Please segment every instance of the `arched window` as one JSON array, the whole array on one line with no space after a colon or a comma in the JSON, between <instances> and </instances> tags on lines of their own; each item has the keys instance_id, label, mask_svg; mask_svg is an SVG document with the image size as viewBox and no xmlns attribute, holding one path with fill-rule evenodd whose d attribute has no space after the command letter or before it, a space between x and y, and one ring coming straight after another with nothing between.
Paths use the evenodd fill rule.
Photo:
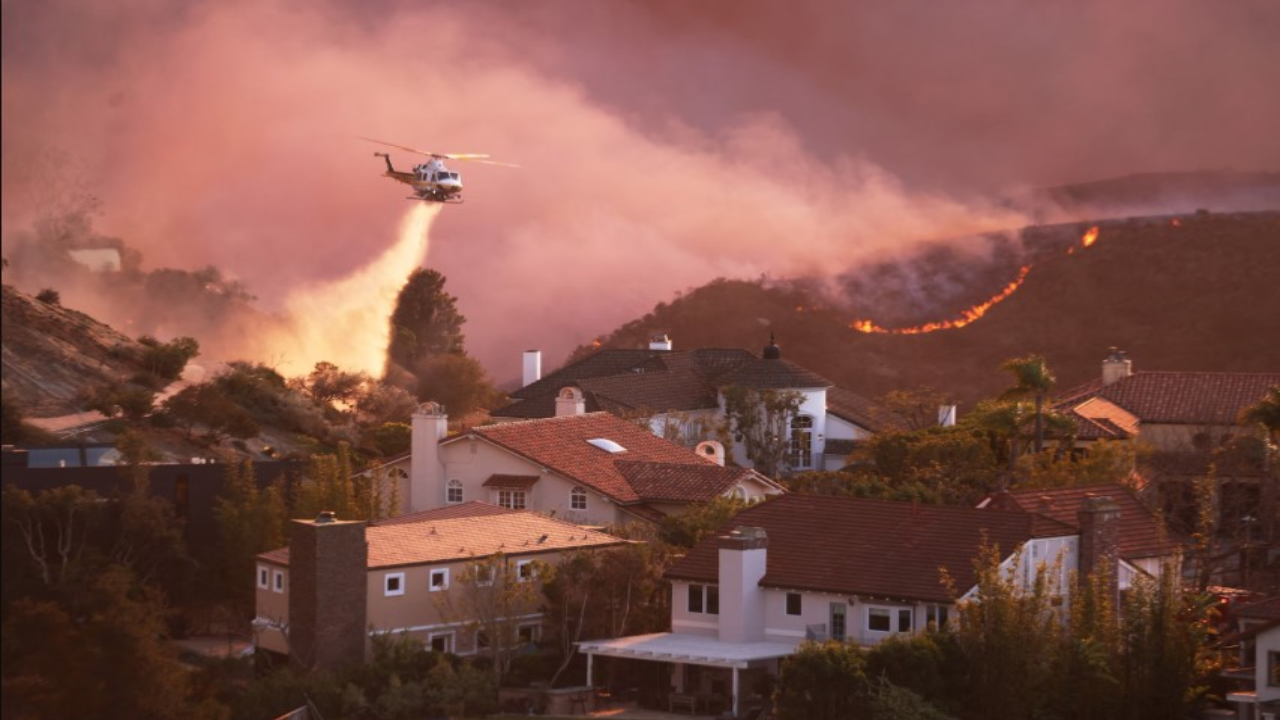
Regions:
<instances>
[{"instance_id":1,"label":"arched window","mask_svg":"<svg viewBox=\"0 0 1280 720\"><path fill-rule=\"evenodd\" d=\"M463 484L457 479L448 480L446 494L446 500L448 504L457 504L462 503L464 498L463 491Z\"/></svg>"},{"instance_id":2,"label":"arched window","mask_svg":"<svg viewBox=\"0 0 1280 720\"><path fill-rule=\"evenodd\" d=\"M582 487L576 487L572 489L570 499L570 506L572 510L587 510L587 492Z\"/></svg>"},{"instance_id":3,"label":"arched window","mask_svg":"<svg viewBox=\"0 0 1280 720\"><path fill-rule=\"evenodd\" d=\"M790 464L792 469L809 469L813 464L812 431L814 423L812 416L802 415L796 415L791 422Z\"/></svg>"}]
</instances>

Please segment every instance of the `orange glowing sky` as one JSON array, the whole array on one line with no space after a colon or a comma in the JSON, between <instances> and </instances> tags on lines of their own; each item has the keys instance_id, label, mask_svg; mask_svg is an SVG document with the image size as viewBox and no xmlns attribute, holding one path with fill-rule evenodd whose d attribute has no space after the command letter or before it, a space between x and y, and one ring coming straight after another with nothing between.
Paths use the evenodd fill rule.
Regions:
<instances>
[{"instance_id":1,"label":"orange glowing sky","mask_svg":"<svg viewBox=\"0 0 1280 720\"><path fill-rule=\"evenodd\" d=\"M388 251L409 208L402 188L383 178L364 135L444 152L488 152L522 170L462 165L468 203L442 211L432 229L429 265L443 271L466 316L468 346L500 380L515 372L521 349L543 347L552 364L572 347L709 278L828 272L924 238L1019 226L1025 218L975 199L1006 190L1149 170L1209 167L1274 168L1280 158L1280 99L1267 88L1264 68L1280 67L1280 10L1269 0L1240 0L1230 10L1194 0L1173 0L1143 9L1098 0L1068 5L933 2L908 10L898 4L621 2L617 3L342 3L227 2L196 4L150 0L37 3L3 0L3 230L8 233L29 223L30 157L51 146L81 157L105 211L98 228L144 250L148 267L217 265L246 282L267 308L280 308L297 289L348 277Z\"/></svg>"}]
</instances>

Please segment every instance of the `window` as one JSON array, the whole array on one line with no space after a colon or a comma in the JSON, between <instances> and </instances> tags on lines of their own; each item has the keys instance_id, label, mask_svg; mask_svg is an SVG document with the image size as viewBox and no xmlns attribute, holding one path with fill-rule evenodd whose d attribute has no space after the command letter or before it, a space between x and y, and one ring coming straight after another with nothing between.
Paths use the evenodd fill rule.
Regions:
<instances>
[{"instance_id":1,"label":"window","mask_svg":"<svg viewBox=\"0 0 1280 720\"><path fill-rule=\"evenodd\" d=\"M718 586L712 585L690 584L688 589L687 608L690 613L703 613L713 615L719 615L719 597Z\"/></svg>"},{"instance_id":2,"label":"window","mask_svg":"<svg viewBox=\"0 0 1280 720\"><path fill-rule=\"evenodd\" d=\"M524 625L520 625L517 630L519 644L523 645L535 643L540 639L541 630L541 626L536 624L528 624Z\"/></svg>"},{"instance_id":3,"label":"window","mask_svg":"<svg viewBox=\"0 0 1280 720\"><path fill-rule=\"evenodd\" d=\"M846 623L847 605L842 602L834 602L830 604L830 637L832 640L843 641L846 636Z\"/></svg>"},{"instance_id":4,"label":"window","mask_svg":"<svg viewBox=\"0 0 1280 720\"><path fill-rule=\"evenodd\" d=\"M492 563L487 562L477 563L474 568L474 579L477 586L485 587L492 586L494 581L494 568Z\"/></svg>"},{"instance_id":5,"label":"window","mask_svg":"<svg viewBox=\"0 0 1280 720\"><path fill-rule=\"evenodd\" d=\"M517 577L519 582L527 582L532 581L535 577L535 569L532 560L523 560L517 562Z\"/></svg>"},{"instance_id":6,"label":"window","mask_svg":"<svg viewBox=\"0 0 1280 720\"><path fill-rule=\"evenodd\" d=\"M280 570L275 570L273 578L273 592L278 593L283 593L285 589L285 579L284 572Z\"/></svg>"},{"instance_id":7,"label":"window","mask_svg":"<svg viewBox=\"0 0 1280 720\"><path fill-rule=\"evenodd\" d=\"M867 627L869 631L880 632L891 632L891 619L890 610L883 608L868 608L868 622Z\"/></svg>"},{"instance_id":8,"label":"window","mask_svg":"<svg viewBox=\"0 0 1280 720\"><path fill-rule=\"evenodd\" d=\"M526 492L521 490L499 490L498 495L498 506L509 509L522 510L526 508Z\"/></svg>"},{"instance_id":9,"label":"window","mask_svg":"<svg viewBox=\"0 0 1280 720\"><path fill-rule=\"evenodd\" d=\"M1274 651L1268 651L1268 673L1267 680L1268 686L1275 687L1280 687L1280 652Z\"/></svg>"},{"instance_id":10,"label":"window","mask_svg":"<svg viewBox=\"0 0 1280 720\"><path fill-rule=\"evenodd\" d=\"M445 590L449 587L449 572L447 568L441 569L434 569L430 571L429 580L429 591L433 592Z\"/></svg>"},{"instance_id":11,"label":"window","mask_svg":"<svg viewBox=\"0 0 1280 720\"><path fill-rule=\"evenodd\" d=\"M785 611L787 615L798 616L802 614L802 597L800 593L787 593L785 601Z\"/></svg>"},{"instance_id":12,"label":"window","mask_svg":"<svg viewBox=\"0 0 1280 720\"><path fill-rule=\"evenodd\" d=\"M912 630L913 620L913 611L910 609L898 609L898 632L909 632Z\"/></svg>"},{"instance_id":13,"label":"window","mask_svg":"<svg viewBox=\"0 0 1280 720\"><path fill-rule=\"evenodd\" d=\"M804 469L812 467L813 454L812 441L812 429L815 422L811 416L800 415L793 418L791 422L790 463L791 467L797 469Z\"/></svg>"},{"instance_id":14,"label":"window","mask_svg":"<svg viewBox=\"0 0 1280 720\"><path fill-rule=\"evenodd\" d=\"M475 640L475 646L477 650L484 650L491 647L491 640L488 634L482 630L477 630Z\"/></svg>"},{"instance_id":15,"label":"window","mask_svg":"<svg viewBox=\"0 0 1280 720\"><path fill-rule=\"evenodd\" d=\"M405 575L402 571L395 573L389 573L384 576L384 596L399 596L405 594Z\"/></svg>"},{"instance_id":16,"label":"window","mask_svg":"<svg viewBox=\"0 0 1280 720\"><path fill-rule=\"evenodd\" d=\"M429 647L434 652L445 653L449 653L453 651L453 633L443 633L441 634L432 634L429 638Z\"/></svg>"},{"instance_id":17,"label":"window","mask_svg":"<svg viewBox=\"0 0 1280 720\"><path fill-rule=\"evenodd\" d=\"M939 629L943 628L947 625L949 609L944 605L931 605L927 607L926 616L926 624L932 624Z\"/></svg>"},{"instance_id":18,"label":"window","mask_svg":"<svg viewBox=\"0 0 1280 720\"><path fill-rule=\"evenodd\" d=\"M267 567L259 565L257 568L257 587L264 590L269 588L269 571Z\"/></svg>"},{"instance_id":19,"label":"window","mask_svg":"<svg viewBox=\"0 0 1280 720\"><path fill-rule=\"evenodd\" d=\"M582 487L576 487L571 491L570 504L571 509L576 510L587 510L587 492Z\"/></svg>"},{"instance_id":20,"label":"window","mask_svg":"<svg viewBox=\"0 0 1280 720\"><path fill-rule=\"evenodd\" d=\"M453 479L448 481L446 493L446 502L449 504L459 504L463 502L463 485L459 480Z\"/></svg>"}]
</instances>

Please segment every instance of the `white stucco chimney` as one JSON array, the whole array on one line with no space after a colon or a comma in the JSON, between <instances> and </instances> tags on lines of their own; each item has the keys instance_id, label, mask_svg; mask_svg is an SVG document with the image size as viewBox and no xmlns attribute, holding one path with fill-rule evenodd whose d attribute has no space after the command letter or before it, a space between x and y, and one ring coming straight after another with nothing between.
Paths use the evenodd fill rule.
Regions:
<instances>
[{"instance_id":1,"label":"white stucco chimney","mask_svg":"<svg viewBox=\"0 0 1280 720\"><path fill-rule=\"evenodd\" d=\"M768 539L765 530L759 527L737 527L729 535L718 537L719 635L720 642L737 643L762 641L764 637L765 614L764 593L759 583L766 573Z\"/></svg>"},{"instance_id":2,"label":"white stucco chimney","mask_svg":"<svg viewBox=\"0 0 1280 720\"><path fill-rule=\"evenodd\" d=\"M410 475L410 491L407 505L409 512L416 512L444 505L443 488L443 468L440 455L439 442L447 436L448 417L442 404L428 401L418 406L412 416Z\"/></svg>"},{"instance_id":3,"label":"white stucco chimney","mask_svg":"<svg viewBox=\"0 0 1280 720\"><path fill-rule=\"evenodd\" d=\"M956 423L956 415L957 405L944 405L939 407L938 414L938 425L944 427L953 427Z\"/></svg>"},{"instance_id":4,"label":"white stucco chimney","mask_svg":"<svg viewBox=\"0 0 1280 720\"><path fill-rule=\"evenodd\" d=\"M538 350L528 350L523 353L522 387L525 387L541 379L541 352Z\"/></svg>"},{"instance_id":5,"label":"white stucco chimney","mask_svg":"<svg viewBox=\"0 0 1280 720\"><path fill-rule=\"evenodd\" d=\"M673 341L664 333L652 335L649 345L649 350L654 351L672 351L673 347Z\"/></svg>"},{"instance_id":6,"label":"white stucco chimney","mask_svg":"<svg viewBox=\"0 0 1280 720\"><path fill-rule=\"evenodd\" d=\"M556 399L556 417L575 415L580 415L585 413L585 402L583 394L581 390L575 387L565 387L560 390Z\"/></svg>"},{"instance_id":7,"label":"white stucco chimney","mask_svg":"<svg viewBox=\"0 0 1280 720\"><path fill-rule=\"evenodd\" d=\"M1111 347L1109 355L1102 363L1102 383L1105 387L1132 375L1132 364L1124 351L1119 350L1115 347Z\"/></svg>"},{"instance_id":8,"label":"white stucco chimney","mask_svg":"<svg viewBox=\"0 0 1280 720\"><path fill-rule=\"evenodd\" d=\"M701 441L695 448L695 451L699 456L712 461L721 466L725 465L725 450L723 444L714 440Z\"/></svg>"}]
</instances>

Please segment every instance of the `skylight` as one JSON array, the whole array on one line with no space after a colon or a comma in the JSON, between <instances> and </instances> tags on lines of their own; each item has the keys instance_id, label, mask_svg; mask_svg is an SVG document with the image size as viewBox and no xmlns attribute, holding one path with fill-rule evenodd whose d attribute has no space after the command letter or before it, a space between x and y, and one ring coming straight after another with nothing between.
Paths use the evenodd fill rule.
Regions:
<instances>
[{"instance_id":1,"label":"skylight","mask_svg":"<svg viewBox=\"0 0 1280 720\"><path fill-rule=\"evenodd\" d=\"M604 438L593 438L586 441L592 445L607 452L615 454L626 452L626 449L615 441Z\"/></svg>"}]
</instances>

